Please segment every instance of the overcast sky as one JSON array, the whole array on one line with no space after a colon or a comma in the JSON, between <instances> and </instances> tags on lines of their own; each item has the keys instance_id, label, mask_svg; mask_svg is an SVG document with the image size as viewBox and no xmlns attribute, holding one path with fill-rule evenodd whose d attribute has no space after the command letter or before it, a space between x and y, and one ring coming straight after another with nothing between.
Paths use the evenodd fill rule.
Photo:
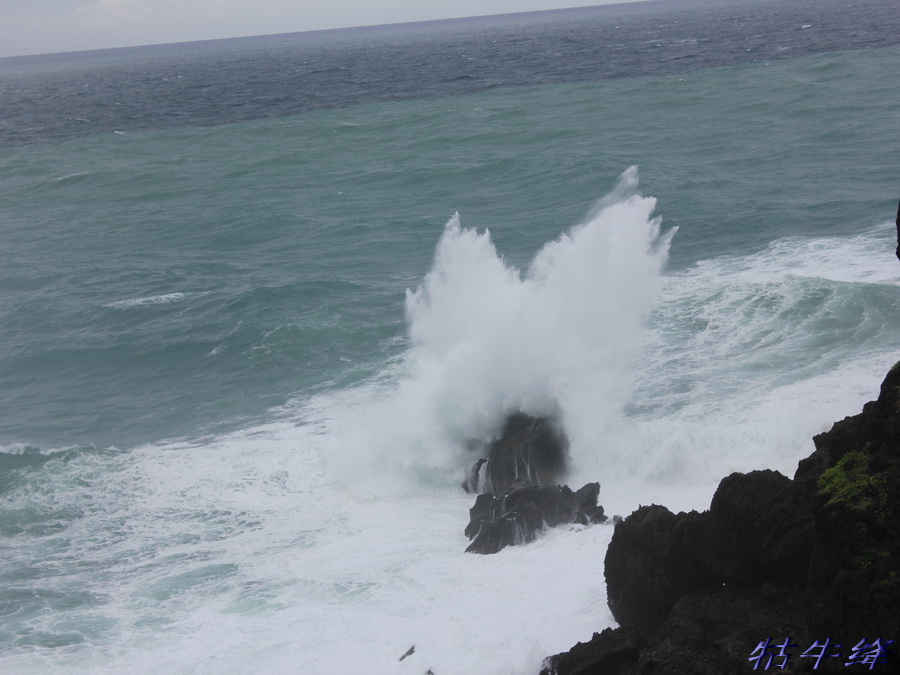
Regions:
<instances>
[{"instance_id":1,"label":"overcast sky","mask_svg":"<svg viewBox=\"0 0 900 675\"><path fill-rule=\"evenodd\" d=\"M484 15L614 3L622 0L259 0L0 0L0 56L34 54L292 32L352 26L373 25L456 17Z\"/></svg>"}]
</instances>

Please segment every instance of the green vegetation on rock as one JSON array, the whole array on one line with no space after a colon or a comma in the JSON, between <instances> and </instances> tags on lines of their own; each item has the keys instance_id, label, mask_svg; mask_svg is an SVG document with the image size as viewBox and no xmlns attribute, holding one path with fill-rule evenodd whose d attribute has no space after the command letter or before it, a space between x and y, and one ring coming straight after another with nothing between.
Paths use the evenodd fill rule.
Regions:
<instances>
[{"instance_id":1,"label":"green vegetation on rock","mask_svg":"<svg viewBox=\"0 0 900 675\"><path fill-rule=\"evenodd\" d=\"M868 472L869 457L866 453L857 450L849 452L833 467L823 473L817 483L820 494L829 497L829 504L844 504L852 508L881 510L884 506L884 479L880 476L874 476Z\"/></svg>"}]
</instances>

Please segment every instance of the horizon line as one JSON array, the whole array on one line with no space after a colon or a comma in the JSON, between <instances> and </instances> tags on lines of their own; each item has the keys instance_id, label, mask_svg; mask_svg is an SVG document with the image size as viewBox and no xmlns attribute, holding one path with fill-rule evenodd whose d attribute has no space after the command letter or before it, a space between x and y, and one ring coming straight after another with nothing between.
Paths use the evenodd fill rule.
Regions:
<instances>
[{"instance_id":1,"label":"horizon line","mask_svg":"<svg viewBox=\"0 0 900 675\"><path fill-rule=\"evenodd\" d=\"M6 62L44 57L51 58L74 55L85 56L116 51L150 49L179 45L196 45L243 40L269 38L280 38L292 36L330 34L382 29L401 29L421 27L429 25L501 19L551 14L572 13L580 11L613 10L628 7L653 7L661 5L691 5L716 4L721 0L628 0L624 2L618 2L595 5L584 5L562 8L532 10L494 14L438 18L382 24L370 24L270 33L244 35L181 41L152 43L49 52L38 52L0 56L0 62ZM767 0L744 0L750 2Z\"/></svg>"}]
</instances>

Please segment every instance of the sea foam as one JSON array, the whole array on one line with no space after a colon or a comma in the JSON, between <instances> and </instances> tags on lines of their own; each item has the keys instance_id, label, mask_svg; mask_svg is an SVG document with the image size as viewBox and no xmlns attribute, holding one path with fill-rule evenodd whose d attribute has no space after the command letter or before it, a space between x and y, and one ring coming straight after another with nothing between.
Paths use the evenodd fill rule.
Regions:
<instances>
[{"instance_id":1,"label":"sea foam","mask_svg":"<svg viewBox=\"0 0 900 675\"><path fill-rule=\"evenodd\" d=\"M595 206L585 220L543 247L525 272L508 265L496 249L489 233L463 227L458 214L449 219L437 247L432 268L417 289L406 292L406 313L411 344L395 386L384 389L369 405L347 407L348 413L334 421L336 445L327 455L336 480L351 482L356 489L397 489L401 482L457 481L470 458L465 447L495 435L507 415L516 411L558 417L570 439L574 463L597 450L596 439L605 424L619 415L628 398L632 363L641 350L643 328L654 301L673 230L661 234L661 219L653 216L655 199L639 195L637 167L624 171L615 189Z\"/></svg>"},{"instance_id":2,"label":"sea foam","mask_svg":"<svg viewBox=\"0 0 900 675\"><path fill-rule=\"evenodd\" d=\"M706 508L715 483L730 470L772 467L788 473L811 448L811 435L874 396L886 366L884 353L897 345L889 307L896 305L896 278L871 259L874 250L891 254L888 223L869 233L828 242L850 263L847 280L815 268L815 240L779 240L763 253L711 259L682 272L660 276L669 240L652 214L653 201L636 194L631 171L621 189L580 224L543 249L526 272L510 268L497 253L488 234L466 229L453 218L442 235L431 271L408 297L409 349L375 380L357 388L314 394L266 423L215 437L155 444L120 453L80 452L51 458L43 471L28 471L8 495L17 521L30 528L30 513L45 513L53 528L33 532L42 546L60 546L53 559L35 564L33 540L13 537L5 562L24 569L40 569L43 593L86 598L84 607L46 613L34 621L48 637L77 631L88 638L64 650L21 649L3 659L10 672L110 673L293 672L443 673L526 675L537 671L543 657L566 649L614 622L607 609L601 561L613 529L607 526L555 528L531 544L484 557L465 554L464 522L472 500L457 484L468 460L465 440L494 429L492 419L516 408L560 414L572 439L575 472L602 483L600 500L609 513L626 515L639 503L663 503L674 509ZM854 339L815 343L818 322L838 319L863 329ZM857 320L859 304L882 321ZM47 596L28 596L22 606L33 608ZM785 367L765 367L777 356Z\"/></svg>"},{"instance_id":3,"label":"sea foam","mask_svg":"<svg viewBox=\"0 0 900 675\"><path fill-rule=\"evenodd\" d=\"M105 307L113 309L127 309L152 305L167 304L179 302L185 299L186 294L178 292L127 299L106 304Z\"/></svg>"}]
</instances>

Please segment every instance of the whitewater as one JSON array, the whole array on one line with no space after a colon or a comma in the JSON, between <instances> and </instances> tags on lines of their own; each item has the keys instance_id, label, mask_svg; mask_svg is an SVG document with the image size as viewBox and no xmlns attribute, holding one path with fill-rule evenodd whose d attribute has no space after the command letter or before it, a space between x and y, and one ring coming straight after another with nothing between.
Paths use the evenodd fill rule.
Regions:
<instances>
[{"instance_id":1,"label":"whitewater","mask_svg":"<svg viewBox=\"0 0 900 675\"><path fill-rule=\"evenodd\" d=\"M613 528L607 525L559 527L530 544L487 556L465 554L463 530L472 499L459 486L473 458L466 442L492 437L510 411L558 416L571 440L572 485L599 479L606 513L627 514L641 503L660 502L677 509L704 508L722 474L770 466L790 474L797 460L811 449L810 437L873 396L884 360L881 348L858 350L854 336L884 330L884 321L848 307L861 286L897 289L900 277L888 255L893 240L888 222L853 238L779 240L760 253L709 260L674 274L663 274L668 245L677 233L654 214L655 199L639 195L635 167L583 221L542 248L526 271L509 266L495 248L488 231L462 227L458 214L450 218L436 247L433 268L405 299L411 346L373 379L351 388L295 400L277 411L277 420L221 436L100 452L46 451L44 471L15 489L16 509L80 514L65 530L65 543L46 535L39 555L61 571L38 599L49 609L30 625L56 635L95 634L77 648L11 653L2 659L8 672L330 672L352 668L372 672L535 673L543 659L613 623L606 606L601 561ZM820 355L807 343L828 339L809 324L838 324L851 333ZM35 555L30 544L7 547L6 562ZM170 296L134 300L130 306L177 301ZM52 520L41 525L49 535L56 525ZM795 362L789 371L771 364Z\"/></svg>"},{"instance_id":2,"label":"whitewater","mask_svg":"<svg viewBox=\"0 0 900 675\"><path fill-rule=\"evenodd\" d=\"M3 673L369 673L535 675L544 659L611 625L602 569L613 525L560 527L493 555L465 554L471 496L461 488L466 473L512 412L553 416L570 440L569 486L598 481L605 514L626 516L641 504L661 503L673 510L705 509L720 479L732 472L771 468L791 476L817 434L870 401L900 352L900 266L896 258L898 49L894 2L865 0L866 13L839 2L801 1L608 9L308 36L286 36L31 60L0 59L0 653Z\"/></svg>"}]
</instances>

